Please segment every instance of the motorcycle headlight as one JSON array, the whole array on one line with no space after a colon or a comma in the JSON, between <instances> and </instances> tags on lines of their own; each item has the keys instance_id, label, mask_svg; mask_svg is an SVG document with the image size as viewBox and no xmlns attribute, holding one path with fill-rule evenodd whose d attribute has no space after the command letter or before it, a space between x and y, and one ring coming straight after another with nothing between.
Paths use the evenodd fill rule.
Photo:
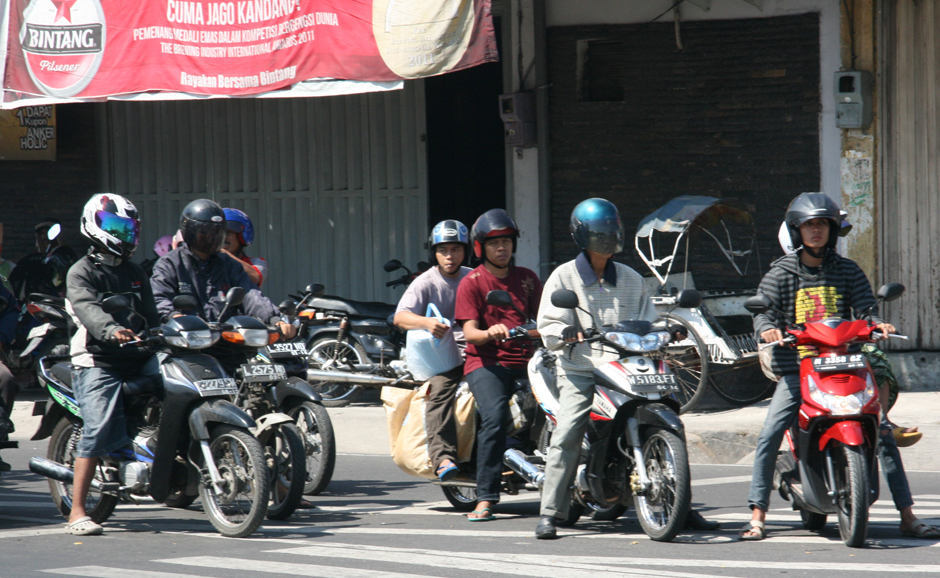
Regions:
<instances>
[{"instance_id":1,"label":"motorcycle headlight","mask_svg":"<svg viewBox=\"0 0 940 578\"><path fill-rule=\"evenodd\" d=\"M876 388L870 374L866 376L866 386L864 390L845 396L840 396L821 391L815 379L811 376L807 376L808 387L811 399L820 406L827 409L834 415L853 415L860 414L865 405L871 401L875 395Z\"/></svg>"},{"instance_id":2,"label":"motorcycle headlight","mask_svg":"<svg viewBox=\"0 0 940 578\"><path fill-rule=\"evenodd\" d=\"M214 335L208 328L203 330L181 331L179 336L166 336L165 338L168 343L175 347L190 349L201 349L209 347L218 339L218 334Z\"/></svg>"},{"instance_id":3,"label":"motorcycle headlight","mask_svg":"<svg viewBox=\"0 0 940 578\"><path fill-rule=\"evenodd\" d=\"M633 333L615 332L605 333L605 337L610 341L630 351L639 352L655 351L659 349L669 341L671 335L667 332L652 332L641 337Z\"/></svg>"}]
</instances>

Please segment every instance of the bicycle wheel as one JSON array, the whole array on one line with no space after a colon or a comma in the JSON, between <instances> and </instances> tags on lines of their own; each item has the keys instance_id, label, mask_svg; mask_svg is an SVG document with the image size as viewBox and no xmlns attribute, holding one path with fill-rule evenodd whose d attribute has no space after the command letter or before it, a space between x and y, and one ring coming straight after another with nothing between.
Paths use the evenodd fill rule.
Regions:
<instances>
[{"instance_id":1,"label":"bicycle wheel","mask_svg":"<svg viewBox=\"0 0 940 578\"><path fill-rule=\"evenodd\" d=\"M308 355L310 369L341 371L349 371L350 365L368 364L368 357L366 353L358 344L347 341L339 342L333 336L315 340ZM323 405L327 407L344 407L355 401L361 396L363 389L360 385L347 383L320 381L314 381L309 384L320 393Z\"/></svg>"},{"instance_id":2,"label":"bicycle wheel","mask_svg":"<svg viewBox=\"0 0 940 578\"><path fill-rule=\"evenodd\" d=\"M765 398L774 389L775 383L765 377L758 363L737 367L732 367L725 371L711 373L710 380L711 387L720 398L737 407L741 407L755 403Z\"/></svg>"},{"instance_id":3,"label":"bicycle wheel","mask_svg":"<svg viewBox=\"0 0 940 578\"><path fill-rule=\"evenodd\" d=\"M686 413L695 407L702 399L708 389L709 377L708 351L704 342L689 322L682 318L672 314L665 314L660 317L666 320L670 326L678 325L682 326L687 336L686 340L670 343L662 349L664 359L669 365L676 377L680 390L676 395L680 404L680 413Z\"/></svg>"}]
</instances>

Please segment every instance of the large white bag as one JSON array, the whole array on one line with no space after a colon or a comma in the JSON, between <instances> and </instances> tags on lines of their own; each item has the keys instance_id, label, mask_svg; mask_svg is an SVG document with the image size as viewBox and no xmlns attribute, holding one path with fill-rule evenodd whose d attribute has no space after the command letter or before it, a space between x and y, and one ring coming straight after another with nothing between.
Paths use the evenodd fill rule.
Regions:
<instances>
[{"instance_id":1,"label":"large white bag","mask_svg":"<svg viewBox=\"0 0 940 578\"><path fill-rule=\"evenodd\" d=\"M452 330L440 339L435 338L428 330L421 330L411 330L407 331L406 350L406 364L415 381L424 381L432 377L446 372L462 364L463 360ZM427 306L426 316L436 318L440 323L450 326L452 322L441 315L436 305L432 303Z\"/></svg>"}]
</instances>

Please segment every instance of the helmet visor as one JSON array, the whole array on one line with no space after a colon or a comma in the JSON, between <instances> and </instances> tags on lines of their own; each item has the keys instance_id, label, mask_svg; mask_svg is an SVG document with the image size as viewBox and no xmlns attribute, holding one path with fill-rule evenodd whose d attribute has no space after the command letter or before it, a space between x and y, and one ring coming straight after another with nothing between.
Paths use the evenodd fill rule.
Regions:
<instances>
[{"instance_id":1,"label":"helmet visor","mask_svg":"<svg viewBox=\"0 0 940 578\"><path fill-rule=\"evenodd\" d=\"M139 238L139 223L136 219L121 217L113 213L101 210L96 212L96 219L98 227L104 232L123 242L135 245L137 245Z\"/></svg>"},{"instance_id":2,"label":"helmet visor","mask_svg":"<svg viewBox=\"0 0 940 578\"><path fill-rule=\"evenodd\" d=\"M612 254L621 253L623 246L623 229L622 224L619 218L610 218L593 220L585 224L586 234L586 245L584 248L600 254Z\"/></svg>"},{"instance_id":3,"label":"helmet visor","mask_svg":"<svg viewBox=\"0 0 940 578\"><path fill-rule=\"evenodd\" d=\"M191 248L209 255L219 252L223 245L226 233L226 229L223 223L209 223L196 221L192 225L188 226L185 235L185 239Z\"/></svg>"},{"instance_id":4,"label":"helmet visor","mask_svg":"<svg viewBox=\"0 0 940 578\"><path fill-rule=\"evenodd\" d=\"M226 223L227 230L238 234L242 234L245 229L245 225L242 223L237 221L228 220Z\"/></svg>"}]
</instances>

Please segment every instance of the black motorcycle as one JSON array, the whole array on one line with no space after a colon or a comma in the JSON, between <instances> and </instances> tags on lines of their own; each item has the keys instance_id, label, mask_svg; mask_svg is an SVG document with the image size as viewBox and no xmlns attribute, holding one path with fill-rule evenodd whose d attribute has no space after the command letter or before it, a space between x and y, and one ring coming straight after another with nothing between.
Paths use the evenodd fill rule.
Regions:
<instances>
[{"instance_id":1,"label":"black motorcycle","mask_svg":"<svg viewBox=\"0 0 940 578\"><path fill-rule=\"evenodd\" d=\"M86 512L96 523L103 523L113 512L118 502L139 503L137 496L148 496L171 507L185 507L198 495L213 526L226 537L245 537L257 530L268 507L269 481L263 446L252 433L256 421L228 400L238 392L237 384L214 358L197 352L209 347L220 338L203 320L193 316L179 316L129 346L156 350L160 364L161 379L139 377L125 381L121 391L132 446L101 458L86 501ZM54 403L38 402L33 412L44 415L33 440L50 439L47 458L35 457L29 462L32 472L48 477L53 500L63 516L68 517L72 504L75 451L82 434L81 412L72 389L71 366L67 358L47 357L40 360L40 376ZM129 308L127 296L115 295L102 302L104 312L113 313ZM195 309L195 300L190 296L176 296L173 307L181 311Z\"/></svg>"}]
</instances>

